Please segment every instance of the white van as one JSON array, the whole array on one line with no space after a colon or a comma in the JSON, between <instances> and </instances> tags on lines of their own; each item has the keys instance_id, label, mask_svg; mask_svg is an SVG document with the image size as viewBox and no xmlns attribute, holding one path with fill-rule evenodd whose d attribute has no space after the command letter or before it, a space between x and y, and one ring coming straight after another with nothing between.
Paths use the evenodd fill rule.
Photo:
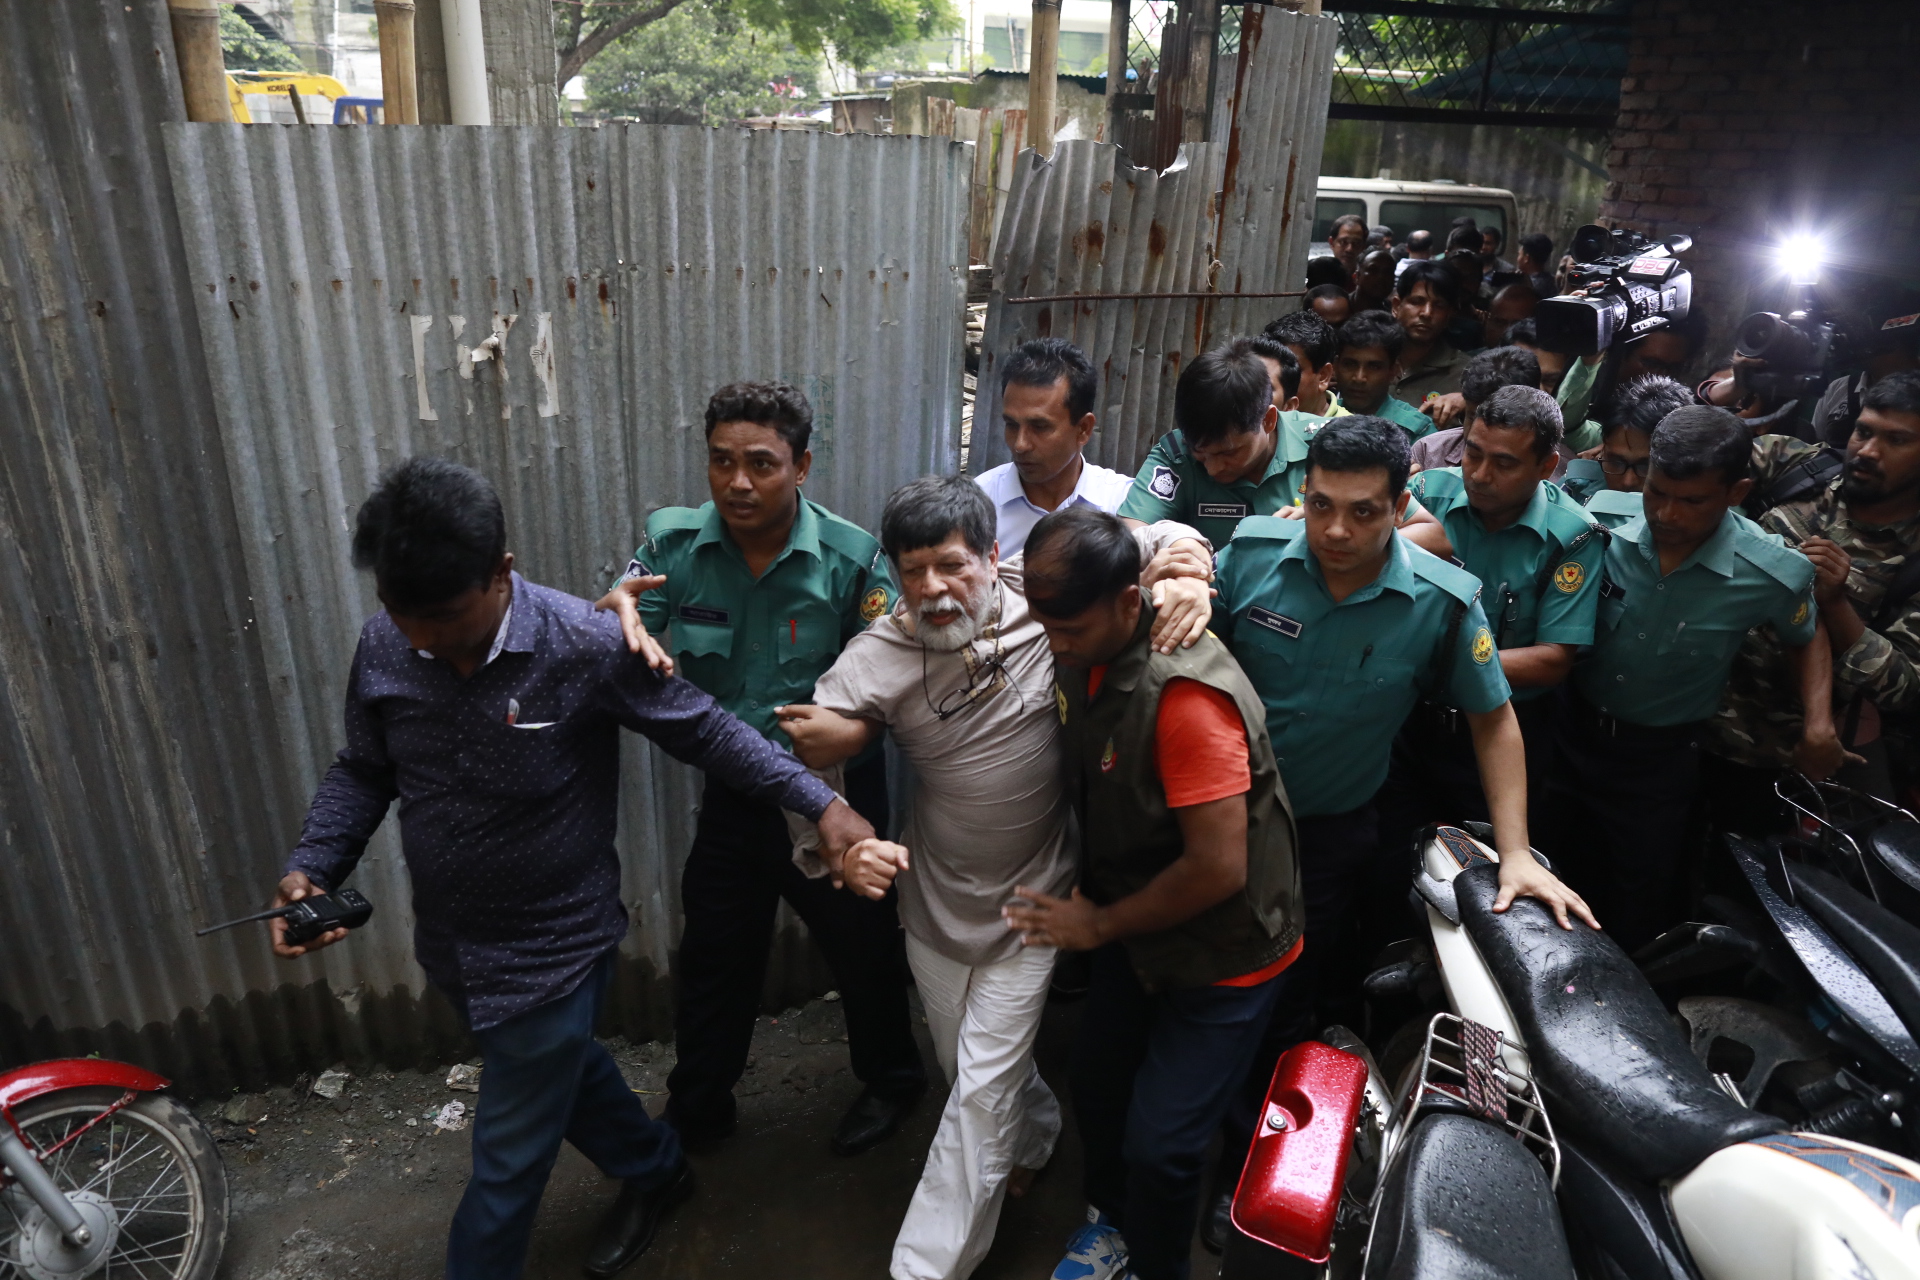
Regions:
<instances>
[{"instance_id":1,"label":"white van","mask_svg":"<svg viewBox=\"0 0 1920 1280\"><path fill-rule=\"evenodd\" d=\"M1515 198L1510 190L1438 181L1419 182L1341 177L1319 178L1310 256L1325 256L1332 252L1327 242L1335 219L1351 213L1363 217L1369 229L1383 223L1393 229L1395 243L1403 243L1411 231L1423 228L1433 233L1435 254L1444 248L1445 237L1454 219L1470 215L1480 229L1499 228L1503 238L1502 257L1512 259L1517 218Z\"/></svg>"}]
</instances>

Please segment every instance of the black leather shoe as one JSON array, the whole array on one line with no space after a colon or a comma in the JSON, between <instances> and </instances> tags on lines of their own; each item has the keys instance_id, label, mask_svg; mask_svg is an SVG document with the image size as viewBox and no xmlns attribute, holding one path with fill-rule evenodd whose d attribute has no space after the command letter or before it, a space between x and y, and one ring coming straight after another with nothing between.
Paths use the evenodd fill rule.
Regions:
<instances>
[{"instance_id":1,"label":"black leather shoe","mask_svg":"<svg viewBox=\"0 0 1920 1280\"><path fill-rule=\"evenodd\" d=\"M890 1098L877 1094L870 1088L864 1091L840 1121L831 1140L832 1151L841 1156L859 1155L877 1145L895 1132L918 1100L918 1094L900 1098Z\"/></svg>"},{"instance_id":2,"label":"black leather shoe","mask_svg":"<svg viewBox=\"0 0 1920 1280\"><path fill-rule=\"evenodd\" d=\"M668 1210L692 1194L694 1179L691 1165L683 1162L679 1173L666 1185L648 1189L632 1181L626 1182L616 1201L603 1219L583 1267L584 1273L595 1280L608 1280L634 1261L650 1246Z\"/></svg>"},{"instance_id":3,"label":"black leather shoe","mask_svg":"<svg viewBox=\"0 0 1920 1280\"><path fill-rule=\"evenodd\" d=\"M1201 1223L1201 1242L1206 1250L1215 1255L1222 1255L1233 1228L1231 1221L1232 1188L1218 1192L1208 1204Z\"/></svg>"},{"instance_id":4,"label":"black leather shoe","mask_svg":"<svg viewBox=\"0 0 1920 1280\"><path fill-rule=\"evenodd\" d=\"M692 1154L705 1154L733 1135L736 1129L737 1113L730 1109L719 1116L699 1117L686 1114L676 1109L670 1101L658 1118L674 1128L680 1139L683 1150Z\"/></svg>"}]
</instances>

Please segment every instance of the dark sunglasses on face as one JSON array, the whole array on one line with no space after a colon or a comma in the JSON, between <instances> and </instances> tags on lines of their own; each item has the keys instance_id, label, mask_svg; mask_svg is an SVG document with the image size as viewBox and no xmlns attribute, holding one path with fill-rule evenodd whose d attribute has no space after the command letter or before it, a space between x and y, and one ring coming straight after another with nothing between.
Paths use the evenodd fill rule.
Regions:
<instances>
[{"instance_id":1,"label":"dark sunglasses on face","mask_svg":"<svg viewBox=\"0 0 1920 1280\"><path fill-rule=\"evenodd\" d=\"M1644 479L1648 475L1650 468L1650 456L1629 462L1617 456L1603 454L1600 459L1602 470L1608 474L1618 476L1626 474L1630 471Z\"/></svg>"}]
</instances>

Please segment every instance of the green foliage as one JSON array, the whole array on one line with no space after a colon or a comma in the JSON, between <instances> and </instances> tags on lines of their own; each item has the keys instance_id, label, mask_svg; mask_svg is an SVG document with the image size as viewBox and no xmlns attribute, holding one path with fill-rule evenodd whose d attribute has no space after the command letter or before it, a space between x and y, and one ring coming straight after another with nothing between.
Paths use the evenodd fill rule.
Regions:
<instances>
[{"instance_id":1,"label":"green foliage","mask_svg":"<svg viewBox=\"0 0 1920 1280\"><path fill-rule=\"evenodd\" d=\"M960 21L953 0L730 0L735 11L749 23L764 30L783 34L801 53L818 54L829 44L840 61L864 69L891 49L906 42L951 33Z\"/></svg>"},{"instance_id":2,"label":"green foliage","mask_svg":"<svg viewBox=\"0 0 1920 1280\"><path fill-rule=\"evenodd\" d=\"M735 12L696 0L690 0L667 15L622 37L589 63L584 73L591 106L612 114L648 116L675 109L692 113L708 124L720 124L746 116L791 111L798 103L811 106L818 59L801 54L786 39L747 27ZM801 97L776 94L770 86L790 82L802 90Z\"/></svg>"},{"instance_id":3,"label":"green foliage","mask_svg":"<svg viewBox=\"0 0 1920 1280\"><path fill-rule=\"evenodd\" d=\"M282 41L262 36L232 9L224 6L219 10L219 28L225 67L229 70L302 71L304 67L289 45Z\"/></svg>"}]
</instances>

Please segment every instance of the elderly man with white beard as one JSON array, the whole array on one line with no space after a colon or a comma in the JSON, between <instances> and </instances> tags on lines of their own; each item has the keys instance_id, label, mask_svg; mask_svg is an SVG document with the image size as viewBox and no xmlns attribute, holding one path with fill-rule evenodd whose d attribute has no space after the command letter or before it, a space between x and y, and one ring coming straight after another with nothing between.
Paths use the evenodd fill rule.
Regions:
<instances>
[{"instance_id":1,"label":"elderly man with white beard","mask_svg":"<svg viewBox=\"0 0 1920 1280\"><path fill-rule=\"evenodd\" d=\"M818 770L851 758L889 729L919 778L901 845L871 840L850 853L841 871L850 889L878 898L896 883L909 958L939 1061L952 1087L922 1175L895 1245L890 1267L894 1280L965 1280L990 1248L1002 1200L1048 1161L1060 1128L1060 1107L1033 1064L1033 1048L1056 951L1050 946L1024 946L1000 914L1019 884L1065 896L1075 881L1050 648L1022 593L1022 557L998 560L993 503L965 477L925 477L896 491L885 506L879 535L903 586L900 604L852 639L814 689L815 704L779 707L778 717L803 761ZM1209 619L1210 548L1194 529L1166 522L1136 531L1150 565L1142 578L1160 609L1154 640L1164 650L1199 639Z\"/></svg>"}]
</instances>

